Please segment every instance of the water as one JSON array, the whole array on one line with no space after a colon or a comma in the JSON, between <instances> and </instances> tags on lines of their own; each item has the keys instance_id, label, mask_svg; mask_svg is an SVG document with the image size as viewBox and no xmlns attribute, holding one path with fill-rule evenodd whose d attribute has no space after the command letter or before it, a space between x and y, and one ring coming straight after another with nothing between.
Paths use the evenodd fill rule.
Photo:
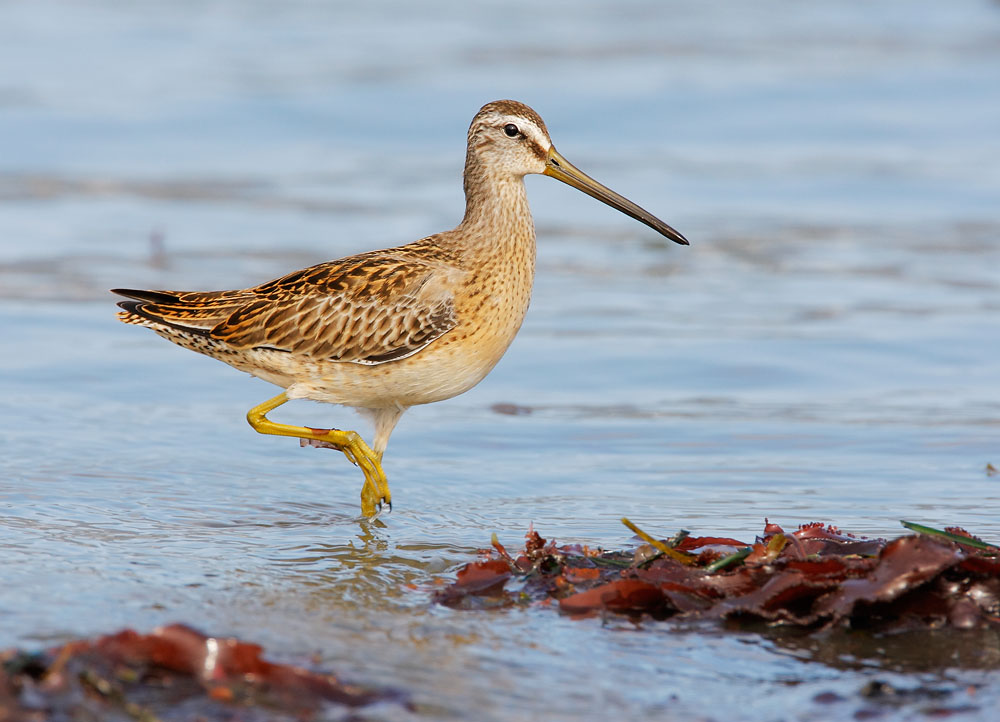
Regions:
<instances>
[{"instance_id":1,"label":"water","mask_svg":"<svg viewBox=\"0 0 1000 722\"><path fill-rule=\"evenodd\" d=\"M316 3L74 3L42 1L0 8L0 444L1 646L36 646L67 638L177 621L262 642L273 658L296 659L318 651L324 665L358 682L412 690L420 718L565 719L592 716L796 720L880 711L885 719L920 717L934 705L924 698L883 705L859 696L867 681L947 689L944 706L971 706L962 718L988 718L1000 699L993 637L864 641L563 619L546 609L466 613L430 606L428 590L497 534L515 548L530 523L549 539L620 548L630 543L621 515L665 536L680 528L751 538L768 518L788 526L819 519L865 535L897 535L899 519L961 526L1000 541L1000 479L985 472L1000 461L1000 132L1000 4L982 2L813 4L503 3L455 9L444 3L341 6ZM660 215L693 241L684 249L550 179L527 179L539 234L538 276L530 314L514 346L485 382L464 396L406 414L385 459L396 506L376 524L355 522L360 475L336 454L254 434L241 417L274 388L115 321L109 287L210 288L246 286L314 262L410 240L453 226L462 214L460 176L466 126L480 104L501 96L522 99L542 113L560 151L592 175ZM355 424L351 411L295 401L275 417L318 426Z\"/></svg>"}]
</instances>

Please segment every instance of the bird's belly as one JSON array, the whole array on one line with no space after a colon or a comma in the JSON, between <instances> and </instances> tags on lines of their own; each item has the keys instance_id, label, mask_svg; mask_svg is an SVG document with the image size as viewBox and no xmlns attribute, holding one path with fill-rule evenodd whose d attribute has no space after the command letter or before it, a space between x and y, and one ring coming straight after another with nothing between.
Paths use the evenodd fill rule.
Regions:
<instances>
[{"instance_id":1,"label":"bird's belly","mask_svg":"<svg viewBox=\"0 0 1000 722\"><path fill-rule=\"evenodd\" d=\"M303 398L361 408L382 408L394 406L410 406L435 402L456 396L472 388L488 374L500 357L490 360L463 353L446 345L432 350L433 344L411 358L374 365L339 362L325 362L314 364L312 369L299 366L295 375L295 380L287 387L290 398Z\"/></svg>"},{"instance_id":2,"label":"bird's belly","mask_svg":"<svg viewBox=\"0 0 1000 722\"><path fill-rule=\"evenodd\" d=\"M504 333L459 333L461 326L408 358L372 365L349 362L304 359L296 355L274 351L258 351L267 358L257 358L251 367L243 369L265 380L286 388L290 398L302 398L360 408L405 407L444 400L465 392L480 382L498 362L516 333L516 328Z\"/></svg>"}]
</instances>

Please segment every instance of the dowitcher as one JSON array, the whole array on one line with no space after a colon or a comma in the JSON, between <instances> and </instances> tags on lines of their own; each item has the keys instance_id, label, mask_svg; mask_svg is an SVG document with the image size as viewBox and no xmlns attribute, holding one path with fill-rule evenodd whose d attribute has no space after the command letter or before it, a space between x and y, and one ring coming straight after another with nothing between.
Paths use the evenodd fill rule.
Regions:
<instances>
[{"instance_id":1,"label":"dowitcher","mask_svg":"<svg viewBox=\"0 0 1000 722\"><path fill-rule=\"evenodd\" d=\"M535 234L523 180L525 174L543 174L556 178L638 220L679 245L688 241L663 221L584 174L555 150L543 120L527 105L503 99L483 106L470 124L464 175L466 213L458 227L402 246L359 254L313 266L248 289L204 292L117 289L113 291L132 300L119 302L121 322L145 326L173 343L220 360L286 390L247 412L248 422L259 433L296 437L304 444L338 449L363 470L362 514L372 517L386 504L391 508L391 495L381 462L392 430L407 407L448 399L469 390L486 376L502 356L517 333L528 308L534 275ZM359 409L374 422L374 440L371 448L355 431L297 426L270 421L266 414L290 400L300 397Z\"/></svg>"}]
</instances>

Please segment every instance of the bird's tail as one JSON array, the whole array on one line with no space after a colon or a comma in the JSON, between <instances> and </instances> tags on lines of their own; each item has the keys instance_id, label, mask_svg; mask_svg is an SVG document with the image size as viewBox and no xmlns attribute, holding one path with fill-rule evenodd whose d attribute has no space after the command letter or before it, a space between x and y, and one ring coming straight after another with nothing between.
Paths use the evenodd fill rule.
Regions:
<instances>
[{"instance_id":1,"label":"bird's tail","mask_svg":"<svg viewBox=\"0 0 1000 722\"><path fill-rule=\"evenodd\" d=\"M127 289L113 289L112 292L130 299L117 303L123 310L118 313L118 319L125 323L150 327L166 327L198 334L207 335L217 326L226 320L247 301L247 294L243 291L193 292Z\"/></svg>"}]
</instances>

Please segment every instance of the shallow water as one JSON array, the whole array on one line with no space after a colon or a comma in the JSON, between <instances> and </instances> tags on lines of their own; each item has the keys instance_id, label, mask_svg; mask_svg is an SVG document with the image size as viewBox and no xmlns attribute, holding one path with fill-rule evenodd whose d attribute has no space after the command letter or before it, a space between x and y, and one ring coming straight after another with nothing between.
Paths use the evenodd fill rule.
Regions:
<instances>
[{"instance_id":1,"label":"shallow water","mask_svg":"<svg viewBox=\"0 0 1000 722\"><path fill-rule=\"evenodd\" d=\"M777 634L559 618L549 609L466 613L431 606L428 590L497 535L515 548L531 522L547 538L618 548L631 544L622 516L665 536L680 528L752 539L767 517L786 526L819 519L865 535L896 536L899 519L962 527L1000 541L1000 478L985 471L1000 461L1000 133L1000 4L975 2L794 5L505 4L452 10L445 4L359 6L250 2L79 5L46 1L0 7L0 419L1 647L178 621L262 642L276 658L297 659L317 651L325 665L356 681L411 690L423 718L567 719L591 716L795 719L880 712L885 719L921 717L940 705L985 719L1000 700L996 639L986 635L893 640L788 638ZM394 435L386 461L396 506L377 523L356 522L360 475L339 455L253 434L242 415L274 388L115 321L109 287L202 288L241 287L317 261L417 238L458 221L465 129L476 108L495 97L519 97L542 113L561 152L599 179L663 217L693 241L684 249L549 179L527 179L539 234L538 276L529 318L504 360L480 387L451 401L409 411ZM296 401L276 418L319 426L353 424L351 411ZM875 678L905 689L929 686L952 694L872 702L859 691ZM370 716L398 718L392 706Z\"/></svg>"}]
</instances>

